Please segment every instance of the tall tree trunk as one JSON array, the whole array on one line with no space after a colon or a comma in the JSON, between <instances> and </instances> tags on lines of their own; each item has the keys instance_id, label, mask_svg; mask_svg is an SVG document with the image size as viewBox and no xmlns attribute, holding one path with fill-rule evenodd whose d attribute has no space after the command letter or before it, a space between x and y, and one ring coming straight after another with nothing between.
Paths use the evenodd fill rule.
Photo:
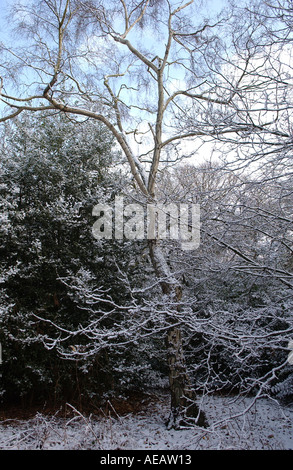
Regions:
<instances>
[{"instance_id":1,"label":"tall tree trunk","mask_svg":"<svg viewBox=\"0 0 293 470\"><path fill-rule=\"evenodd\" d=\"M181 331L177 324L178 313L180 313L180 302L182 294L182 289L175 280L167 264L163 254L156 240L149 240L150 257L157 276L160 280L163 294L168 295L174 307L174 319L172 320L174 326L171 325L167 333L165 340L167 355L167 359L171 400L171 410L167 425L169 429L172 428L178 428L183 425L193 424L195 423L200 426L207 426L208 424L204 412L199 409L196 403L196 396L189 379L185 363Z\"/></svg>"}]
</instances>

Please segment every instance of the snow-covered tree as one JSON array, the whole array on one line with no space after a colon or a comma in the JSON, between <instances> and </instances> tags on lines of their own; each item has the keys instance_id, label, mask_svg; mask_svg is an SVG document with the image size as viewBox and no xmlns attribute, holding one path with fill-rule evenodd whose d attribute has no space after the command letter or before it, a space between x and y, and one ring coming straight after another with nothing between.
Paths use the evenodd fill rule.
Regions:
<instances>
[{"instance_id":1,"label":"snow-covered tree","mask_svg":"<svg viewBox=\"0 0 293 470\"><path fill-rule=\"evenodd\" d=\"M119 273L116 267L115 256L121 262L126 255L120 247L108 247L94 239L92 232L92 207L97 201L110 200L117 191L121 191L126 178L122 170L117 168L120 156L114 149L111 135L97 123L73 123L63 115L38 118L31 115L24 115L16 121L7 125L1 151L1 212L2 216L0 249L1 255L1 340L5 356L2 384L6 391L6 397L40 393L53 396L52 390L56 386L55 395L62 398L65 386L75 376L74 367L63 363L55 351L51 351L46 339L52 336L53 322L70 331L75 331L79 325L89 321L80 303L74 301L72 293L74 284L88 278L95 279L96 287L106 290L119 289L119 300L121 304L128 294L119 280ZM101 350L100 362L105 351ZM45 352L43 345L48 347Z\"/></svg>"},{"instance_id":2,"label":"snow-covered tree","mask_svg":"<svg viewBox=\"0 0 293 470\"><path fill-rule=\"evenodd\" d=\"M288 99L291 70L284 66L283 51L272 42L271 16L266 15L261 2L255 1L250 9L242 2L230 3L224 12L202 10L195 1L144 0L140 2L126 0L105 2L101 1L46 0L14 5L15 18L21 32L19 47L3 44L1 68L1 98L5 107L2 122L15 117L24 111L55 111L103 123L110 131L118 144L129 167L140 201L159 203L158 176L166 164L174 164L185 156L196 156L203 143L214 141L231 144L225 163L238 170L246 166L247 157L255 162L291 141ZM157 239L150 239L148 246L153 269L162 289L161 309L156 309L165 319L164 333L166 338L171 398L170 426L178 426L183 419L186 406L195 399L184 361L181 326L185 320L182 314L182 284L167 262L168 257ZM201 425L206 421L195 406L191 413ZM18 76L19 88L15 91L13 79ZM229 158L235 145L234 158Z\"/></svg>"}]
</instances>

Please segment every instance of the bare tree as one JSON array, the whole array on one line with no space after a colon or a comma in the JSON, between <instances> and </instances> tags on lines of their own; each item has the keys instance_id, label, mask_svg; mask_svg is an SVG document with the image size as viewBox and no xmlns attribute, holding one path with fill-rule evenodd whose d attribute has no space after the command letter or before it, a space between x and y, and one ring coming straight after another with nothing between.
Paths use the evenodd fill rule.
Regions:
<instances>
[{"instance_id":1,"label":"bare tree","mask_svg":"<svg viewBox=\"0 0 293 470\"><path fill-rule=\"evenodd\" d=\"M13 7L14 17L21 35L18 47L2 45L1 81L1 100L4 107L3 122L14 117L23 111L55 111L65 113L79 119L92 119L100 121L111 131L124 154L140 198L153 203L158 202L158 175L162 168L186 156L195 156L203 143L215 140L234 145L239 149L237 163L241 161L239 142L257 147L266 142L290 137L287 131L276 129L275 121L281 110L280 104L271 109L276 92L286 94L287 82L271 79L280 73L280 60L275 58L273 45L258 44L263 32L263 22L258 22L255 14L242 8L242 16L231 7L220 15L214 13L209 20L195 1L146 0L140 1L124 0L107 2L96 0L81 1L69 0L44 0L30 2ZM164 296L168 297L169 313L173 319L166 336L171 402L170 426L178 426L183 419L184 411L195 398L185 367L181 331L179 326L182 285L166 263L159 240L149 240L150 257ZM196 407L191 411L200 425L205 423L205 416Z\"/></svg>"}]
</instances>

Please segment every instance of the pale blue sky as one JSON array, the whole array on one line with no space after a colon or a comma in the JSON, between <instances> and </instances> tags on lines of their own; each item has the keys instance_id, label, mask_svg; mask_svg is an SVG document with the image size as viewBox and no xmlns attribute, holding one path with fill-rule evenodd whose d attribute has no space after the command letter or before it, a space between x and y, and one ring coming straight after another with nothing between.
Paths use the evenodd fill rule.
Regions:
<instances>
[{"instance_id":1,"label":"pale blue sky","mask_svg":"<svg viewBox=\"0 0 293 470\"><path fill-rule=\"evenodd\" d=\"M0 42L4 40L6 35L7 30L9 25L7 18L9 6L14 4L16 0L0 0Z\"/></svg>"}]
</instances>

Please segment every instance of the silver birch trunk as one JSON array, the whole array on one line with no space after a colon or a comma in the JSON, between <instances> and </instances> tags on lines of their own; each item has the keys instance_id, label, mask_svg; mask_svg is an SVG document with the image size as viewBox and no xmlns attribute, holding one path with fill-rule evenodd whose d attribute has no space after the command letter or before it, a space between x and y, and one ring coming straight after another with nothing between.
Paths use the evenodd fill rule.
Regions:
<instances>
[{"instance_id":1,"label":"silver birch trunk","mask_svg":"<svg viewBox=\"0 0 293 470\"><path fill-rule=\"evenodd\" d=\"M171 325L167 332L165 340L169 380L171 404L171 410L167 425L169 429L176 428L190 424L195 424L206 427L208 424L204 412L199 409L196 403L196 395L189 379L184 356L182 337L181 329L177 325L178 314L180 314L180 302L182 294L182 289L170 271L163 254L156 240L150 240L149 245L150 255L154 269L161 283L162 293L169 296L175 306L174 309L174 319L172 320L174 326Z\"/></svg>"}]
</instances>

